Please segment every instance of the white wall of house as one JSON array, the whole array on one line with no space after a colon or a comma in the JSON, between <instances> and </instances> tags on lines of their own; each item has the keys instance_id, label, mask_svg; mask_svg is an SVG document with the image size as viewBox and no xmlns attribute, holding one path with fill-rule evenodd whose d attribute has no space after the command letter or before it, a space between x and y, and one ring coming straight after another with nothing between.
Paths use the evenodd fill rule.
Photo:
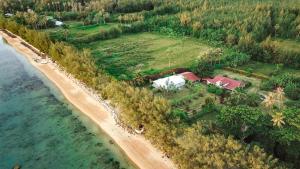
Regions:
<instances>
[{"instance_id":1,"label":"white wall of house","mask_svg":"<svg viewBox=\"0 0 300 169\"><path fill-rule=\"evenodd\" d=\"M181 75L174 75L172 76L167 77L159 79L158 79L154 81L153 82L152 86L159 89L167 89L165 90L179 89L185 85L185 80L183 76Z\"/></svg>"}]
</instances>

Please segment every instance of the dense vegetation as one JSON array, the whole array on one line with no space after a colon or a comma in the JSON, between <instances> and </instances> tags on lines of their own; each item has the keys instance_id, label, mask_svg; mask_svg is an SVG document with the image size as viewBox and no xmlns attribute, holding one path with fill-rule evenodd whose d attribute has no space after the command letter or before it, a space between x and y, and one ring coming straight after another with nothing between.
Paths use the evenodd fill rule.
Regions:
<instances>
[{"instance_id":1,"label":"dense vegetation","mask_svg":"<svg viewBox=\"0 0 300 169\"><path fill-rule=\"evenodd\" d=\"M9 12L16 14L10 19L0 18L0 28L9 30L22 37L37 48L46 53L55 61L69 72L95 90L105 99L111 100L112 104L121 110L119 115L122 122L132 129L137 128L143 125L145 129L145 137L162 150L176 162L180 168L298 168L300 164L300 116L299 105L300 81L299 77L281 72L285 67L294 68L296 72L300 67L300 51L294 47L283 47L282 42L296 44L300 39L300 3L295 0L285 1L269 0L263 1L209 0L165 0L121 0L117 1L105 0L23 1L21 6L19 1L11 0L2 0L0 4L0 9L5 13ZM114 39L125 34L129 34L150 31L169 36L183 38L187 36L201 39L212 45L214 50L207 51L196 64L191 64L191 68L201 77L212 76L214 69L224 67L238 67L253 61L278 64L271 77L256 74L250 69L236 71L247 76L252 76L264 80L259 89L268 92L262 102L259 94L252 91L238 90L230 93L211 85L207 87L208 94L194 86L190 87L194 93L185 97L169 102L165 96L172 95L166 91L162 91L159 96L144 85L136 85L144 79L138 74L132 83L116 80L105 72L102 66L97 66L98 62L115 65L108 73L126 72L128 66L136 65L140 62L144 62L150 58L142 49L146 44L139 46L133 42L127 43L124 48L117 43L113 46L113 50L105 53L91 51L82 47L110 43L107 39ZM73 20L82 21L84 25L104 25L108 22L119 23L119 27L114 26L94 33L69 35L67 24L62 33L50 38L45 32L31 29L42 29L50 27L44 19L49 15L60 20ZM195 115L190 118L185 109L194 98L200 100L205 103L195 109ZM215 120L201 120L201 115L211 113L217 114ZM139 56L134 62L123 62L132 56ZM279 162L268 153L280 159ZM209 97L213 93L215 99ZM222 100L218 104L216 100ZM142 53L145 57L140 57Z\"/></svg>"}]
</instances>

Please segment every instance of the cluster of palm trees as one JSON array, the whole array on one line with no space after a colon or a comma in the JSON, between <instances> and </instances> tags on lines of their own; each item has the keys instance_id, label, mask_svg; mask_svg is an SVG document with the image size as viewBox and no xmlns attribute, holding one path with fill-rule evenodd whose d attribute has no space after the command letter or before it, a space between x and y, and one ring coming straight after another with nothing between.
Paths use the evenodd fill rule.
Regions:
<instances>
[{"instance_id":1,"label":"cluster of palm trees","mask_svg":"<svg viewBox=\"0 0 300 169\"><path fill-rule=\"evenodd\" d=\"M39 15L35 12L33 10L29 10L26 12L17 12L15 16L17 20L20 20L21 22L25 22L24 24L30 25L33 29L46 28L47 28L48 23L48 19L47 16L43 15Z\"/></svg>"},{"instance_id":2,"label":"cluster of palm trees","mask_svg":"<svg viewBox=\"0 0 300 169\"><path fill-rule=\"evenodd\" d=\"M285 123L284 120L284 116L282 112L285 107L284 105L285 95L283 88L279 87L273 92L269 92L262 103L269 111L270 114L272 118L273 125L278 127L282 127Z\"/></svg>"}]
</instances>

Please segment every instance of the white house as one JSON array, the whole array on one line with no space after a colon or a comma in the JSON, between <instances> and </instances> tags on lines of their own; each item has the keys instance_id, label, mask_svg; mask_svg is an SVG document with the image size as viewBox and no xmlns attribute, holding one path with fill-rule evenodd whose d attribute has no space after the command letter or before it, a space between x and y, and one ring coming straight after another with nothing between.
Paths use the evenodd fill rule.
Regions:
<instances>
[{"instance_id":1,"label":"white house","mask_svg":"<svg viewBox=\"0 0 300 169\"><path fill-rule=\"evenodd\" d=\"M55 25L58 26L62 26L64 23L60 21L55 21Z\"/></svg>"},{"instance_id":2,"label":"white house","mask_svg":"<svg viewBox=\"0 0 300 169\"><path fill-rule=\"evenodd\" d=\"M185 85L185 80L183 76L181 75L175 75L167 77L159 79L158 79L154 81L153 82L152 86L159 89L163 89L170 90L179 89L183 86Z\"/></svg>"}]
</instances>

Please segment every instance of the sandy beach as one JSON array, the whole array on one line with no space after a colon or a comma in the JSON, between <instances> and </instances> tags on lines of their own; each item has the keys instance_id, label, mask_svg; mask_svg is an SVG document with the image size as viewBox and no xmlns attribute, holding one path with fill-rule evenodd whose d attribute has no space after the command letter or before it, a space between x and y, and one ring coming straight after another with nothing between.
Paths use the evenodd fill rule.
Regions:
<instances>
[{"instance_id":1,"label":"sandy beach","mask_svg":"<svg viewBox=\"0 0 300 169\"><path fill-rule=\"evenodd\" d=\"M142 169L172 169L176 168L172 161L164 156L162 152L157 149L148 141L141 135L133 135L127 132L123 129L117 125L111 113L94 97L81 86L76 83L69 78L64 72L59 70L55 65L51 63L45 64L41 64L34 61L37 56L33 51L21 44L23 40L19 37L15 38L12 38L0 30L0 36L4 37L10 45L11 45L19 52L26 57L31 64L39 70L60 89L61 92L65 97L71 103L77 108L85 115L87 116L99 126L123 151L134 164L138 167Z\"/></svg>"}]
</instances>

